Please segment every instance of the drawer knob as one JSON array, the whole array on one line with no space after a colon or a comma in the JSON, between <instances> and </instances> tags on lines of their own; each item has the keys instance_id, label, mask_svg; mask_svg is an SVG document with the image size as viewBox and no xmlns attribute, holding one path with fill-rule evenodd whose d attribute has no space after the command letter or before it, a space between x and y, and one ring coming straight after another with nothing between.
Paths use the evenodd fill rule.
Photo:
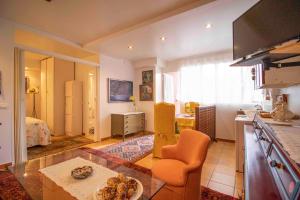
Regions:
<instances>
[{"instance_id":1,"label":"drawer knob","mask_svg":"<svg viewBox=\"0 0 300 200\"><path fill-rule=\"evenodd\" d=\"M259 136L259 140L266 141L267 141L267 139L261 135Z\"/></svg>"},{"instance_id":2,"label":"drawer knob","mask_svg":"<svg viewBox=\"0 0 300 200\"><path fill-rule=\"evenodd\" d=\"M272 160L271 162L270 160L270 166L275 168L275 167L279 169L282 169L284 165L282 163L278 163L276 160Z\"/></svg>"}]
</instances>

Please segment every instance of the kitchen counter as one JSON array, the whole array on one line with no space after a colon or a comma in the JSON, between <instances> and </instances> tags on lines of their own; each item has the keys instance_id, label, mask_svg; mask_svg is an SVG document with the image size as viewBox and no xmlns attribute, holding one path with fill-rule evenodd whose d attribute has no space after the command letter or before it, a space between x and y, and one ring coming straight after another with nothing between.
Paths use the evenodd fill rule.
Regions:
<instances>
[{"instance_id":1,"label":"kitchen counter","mask_svg":"<svg viewBox=\"0 0 300 200\"><path fill-rule=\"evenodd\" d=\"M292 120L288 122L284 122L274 121L273 119L269 118L263 118L259 117L259 119L267 125L271 130L272 134L276 139L292 160L296 162L299 166L300 162L300 120Z\"/></svg>"},{"instance_id":2,"label":"kitchen counter","mask_svg":"<svg viewBox=\"0 0 300 200\"><path fill-rule=\"evenodd\" d=\"M275 197L278 198L277 191L279 191L280 199L296 200L300 200L300 166L298 162L299 157L300 129L298 125L299 120L288 122L278 122L268 118L262 118L257 115L253 121L253 132L245 133L245 174L246 186L247 184L246 192L254 192L254 188L263 187L267 184L271 185L275 183L277 190L273 188ZM266 180L257 181L251 176L262 176L265 174L269 174L266 178ZM258 165L256 169L253 169L253 165ZM272 199L270 196L266 197L266 199ZM266 194L259 194L264 197ZM259 170L264 170L263 173ZM254 154L256 156L250 156Z\"/></svg>"}]
</instances>

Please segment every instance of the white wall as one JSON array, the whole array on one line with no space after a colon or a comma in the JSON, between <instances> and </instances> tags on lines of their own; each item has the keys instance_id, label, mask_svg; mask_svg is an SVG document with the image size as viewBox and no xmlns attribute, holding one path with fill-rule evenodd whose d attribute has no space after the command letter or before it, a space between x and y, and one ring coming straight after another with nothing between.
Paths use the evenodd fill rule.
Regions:
<instances>
[{"instance_id":1,"label":"white wall","mask_svg":"<svg viewBox=\"0 0 300 200\"><path fill-rule=\"evenodd\" d=\"M40 91L41 81L41 73L40 68L41 70L41 65L39 60L31 59L29 59L26 55L26 51L24 55L25 63L25 77L29 77L30 79L30 88L38 88L39 90ZM30 94L26 93L25 98L26 98L25 103L26 101L26 116L31 117L33 109L33 94ZM40 96L41 98L40 92L38 94L35 94L35 96L37 117L38 118L40 119L41 115L41 107Z\"/></svg>"},{"instance_id":2,"label":"white wall","mask_svg":"<svg viewBox=\"0 0 300 200\"><path fill-rule=\"evenodd\" d=\"M88 134L90 126L92 126L96 127L95 121L96 115L96 102L91 102L91 109L89 106L89 96L91 91L89 91L90 87L89 88L90 74L94 74L95 78L96 76L96 67L84 64L76 63L75 64L75 80L80 81L82 82L83 88L83 93L82 91L83 97L83 111L82 115L83 123L83 133ZM94 86L95 90L94 92L96 95L96 80ZM93 116L95 117L92 124L91 121L89 120L91 120Z\"/></svg>"},{"instance_id":3,"label":"white wall","mask_svg":"<svg viewBox=\"0 0 300 200\"><path fill-rule=\"evenodd\" d=\"M30 88L38 88L39 90L40 91L41 79L41 71L38 69L34 69L30 68L25 70L25 77L29 77L30 81ZM26 92L25 99L26 97L25 103L26 101L26 115L27 117L31 117L32 116L33 106L33 94L27 93ZM35 106L37 115L37 119L38 117L40 120L41 114L41 103L40 99L41 95L40 92L39 93L35 94Z\"/></svg>"},{"instance_id":4,"label":"white wall","mask_svg":"<svg viewBox=\"0 0 300 200\"><path fill-rule=\"evenodd\" d=\"M2 93L0 96L0 121L2 124L0 127L0 164L7 163L11 162L13 157L13 114L12 116L13 108L13 92L14 90L13 85L14 49L14 25L7 21L0 18L0 70L2 74Z\"/></svg>"},{"instance_id":5,"label":"white wall","mask_svg":"<svg viewBox=\"0 0 300 200\"><path fill-rule=\"evenodd\" d=\"M300 85L296 85L287 88L282 91L282 93L285 93L289 95L288 100L288 102L289 110L298 115L300 115Z\"/></svg>"},{"instance_id":6,"label":"white wall","mask_svg":"<svg viewBox=\"0 0 300 200\"><path fill-rule=\"evenodd\" d=\"M135 71L132 65L129 61L120 59L113 58L105 55L101 55L100 62L100 117L99 115L100 121L100 138L106 138L111 136L111 113L116 113L123 112L134 111L134 108L131 102L121 103L108 103L108 78L118 79L122 80L135 81ZM135 97L136 95L134 90Z\"/></svg>"},{"instance_id":7,"label":"white wall","mask_svg":"<svg viewBox=\"0 0 300 200\"><path fill-rule=\"evenodd\" d=\"M154 132L154 107L156 96L156 74L157 58L148 58L150 59L145 59L134 62L133 64L135 68L135 79L134 90L136 95L138 95L137 102L137 107L139 111L145 112L145 123L146 121L145 127L146 131L153 132ZM153 70L153 101L140 101L139 96L139 87L142 83L142 71L147 71L149 70Z\"/></svg>"}]
</instances>

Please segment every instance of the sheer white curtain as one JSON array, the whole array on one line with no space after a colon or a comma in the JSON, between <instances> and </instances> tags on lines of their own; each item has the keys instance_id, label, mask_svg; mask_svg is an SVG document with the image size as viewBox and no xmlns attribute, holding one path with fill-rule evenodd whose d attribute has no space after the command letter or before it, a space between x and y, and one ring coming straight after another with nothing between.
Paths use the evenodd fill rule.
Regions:
<instances>
[{"instance_id":1,"label":"sheer white curtain","mask_svg":"<svg viewBox=\"0 0 300 200\"><path fill-rule=\"evenodd\" d=\"M175 102L174 89L174 81L172 76L168 74L163 74L163 96L164 102L170 103L174 103Z\"/></svg>"},{"instance_id":2,"label":"sheer white curtain","mask_svg":"<svg viewBox=\"0 0 300 200\"><path fill-rule=\"evenodd\" d=\"M220 57L198 60L186 63L184 63L180 71L180 92L179 97L181 102L194 101L206 104L244 104L255 103L257 94L254 89L254 85L251 79L250 67L230 67L231 62L229 56L225 57Z\"/></svg>"}]
</instances>

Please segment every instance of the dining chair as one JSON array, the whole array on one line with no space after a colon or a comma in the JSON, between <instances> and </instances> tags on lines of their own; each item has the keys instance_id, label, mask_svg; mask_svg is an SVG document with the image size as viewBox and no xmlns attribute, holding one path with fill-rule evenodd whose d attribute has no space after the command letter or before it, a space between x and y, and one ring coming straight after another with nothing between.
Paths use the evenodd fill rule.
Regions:
<instances>
[{"instance_id":1,"label":"dining chair","mask_svg":"<svg viewBox=\"0 0 300 200\"><path fill-rule=\"evenodd\" d=\"M152 172L153 176L166 182L166 184L162 190L156 195L154 199L157 200L171 199L174 200L199 200L201 196L200 185L202 167L206 157L210 140L208 136L196 130L187 129L180 132L179 140L177 144L173 145L164 146L161 151L162 155L162 159L157 161L152 168Z\"/></svg>"},{"instance_id":2,"label":"dining chair","mask_svg":"<svg viewBox=\"0 0 300 200\"><path fill-rule=\"evenodd\" d=\"M185 112L189 114L195 114L195 108L201 105L197 102L186 102L184 106L185 106L184 109L185 107Z\"/></svg>"},{"instance_id":3,"label":"dining chair","mask_svg":"<svg viewBox=\"0 0 300 200\"><path fill-rule=\"evenodd\" d=\"M174 104L166 103L158 103L154 105L154 138L153 157L156 157L161 158L161 148L166 145L174 144L176 143L175 130L175 106Z\"/></svg>"}]
</instances>

